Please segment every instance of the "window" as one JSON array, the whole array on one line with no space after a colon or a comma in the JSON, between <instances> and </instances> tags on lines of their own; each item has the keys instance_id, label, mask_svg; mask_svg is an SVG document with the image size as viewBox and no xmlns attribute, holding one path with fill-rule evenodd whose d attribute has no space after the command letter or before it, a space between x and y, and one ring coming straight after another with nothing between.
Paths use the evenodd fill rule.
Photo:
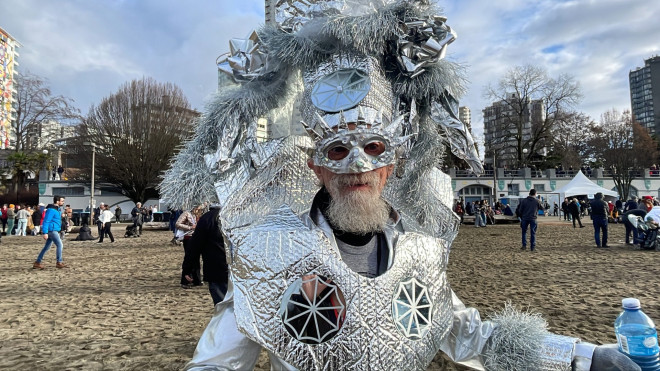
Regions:
<instances>
[{"instance_id":1,"label":"window","mask_svg":"<svg viewBox=\"0 0 660 371\"><path fill-rule=\"evenodd\" d=\"M538 192L545 192L545 184L533 184L533 188Z\"/></svg>"},{"instance_id":2,"label":"window","mask_svg":"<svg viewBox=\"0 0 660 371\"><path fill-rule=\"evenodd\" d=\"M55 187L51 190L53 190L53 195L57 195L66 197L67 196L84 196L84 187Z\"/></svg>"},{"instance_id":3,"label":"window","mask_svg":"<svg viewBox=\"0 0 660 371\"><path fill-rule=\"evenodd\" d=\"M517 184L508 184L507 188L509 196L518 196L519 194L519 185Z\"/></svg>"}]
</instances>

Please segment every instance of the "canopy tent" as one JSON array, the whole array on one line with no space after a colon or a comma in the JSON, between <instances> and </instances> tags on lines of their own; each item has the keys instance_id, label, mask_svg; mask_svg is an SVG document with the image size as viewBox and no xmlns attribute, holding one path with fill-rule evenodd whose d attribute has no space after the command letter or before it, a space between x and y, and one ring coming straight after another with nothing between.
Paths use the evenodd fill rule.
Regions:
<instances>
[{"instance_id":1,"label":"canopy tent","mask_svg":"<svg viewBox=\"0 0 660 371\"><path fill-rule=\"evenodd\" d=\"M554 191L554 193L559 193L562 200L563 198L581 195L587 195L591 198L598 192L602 193L605 197L603 198L618 198L618 193L599 186L590 180L580 171L578 171L574 178L569 183Z\"/></svg>"}]
</instances>

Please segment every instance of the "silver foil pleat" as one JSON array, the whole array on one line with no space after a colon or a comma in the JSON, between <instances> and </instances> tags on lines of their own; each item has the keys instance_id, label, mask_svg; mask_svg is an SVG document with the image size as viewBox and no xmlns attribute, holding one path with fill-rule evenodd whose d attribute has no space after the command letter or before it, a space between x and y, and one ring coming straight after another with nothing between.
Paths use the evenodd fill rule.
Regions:
<instances>
[{"instance_id":1,"label":"silver foil pleat","mask_svg":"<svg viewBox=\"0 0 660 371\"><path fill-rule=\"evenodd\" d=\"M320 1L298 0L278 0L275 5L275 20L280 27L290 32L294 32L298 30L312 19L319 17L325 17L335 15L349 15L358 16L373 13L387 4L395 1L375 0L330 0Z\"/></svg>"},{"instance_id":2,"label":"silver foil pleat","mask_svg":"<svg viewBox=\"0 0 660 371\"><path fill-rule=\"evenodd\" d=\"M310 138L305 136L290 136L290 137L274 140L260 146L259 152L262 163L260 169L252 174L246 164L236 173L228 171L223 184L217 183L218 195L226 201L225 206L220 214L223 226L227 230L252 223L269 214L274 209L284 204L288 205L295 213L302 213L309 209L311 201L318 190L317 180L312 170L307 167L308 151L313 144ZM231 194L224 194L225 190L232 190Z\"/></svg>"}]
</instances>

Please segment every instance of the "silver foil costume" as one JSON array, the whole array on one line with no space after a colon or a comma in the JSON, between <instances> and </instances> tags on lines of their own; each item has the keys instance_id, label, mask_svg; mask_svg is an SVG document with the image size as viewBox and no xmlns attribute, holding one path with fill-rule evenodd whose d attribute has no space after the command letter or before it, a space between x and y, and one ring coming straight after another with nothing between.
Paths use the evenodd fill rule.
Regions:
<instances>
[{"instance_id":1,"label":"silver foil costume","mask_svg":"<svg viewBox=\"0 0 660 371\"><path fill-rule=\"evenodd\" d=\"M442 59L447 45L457 37L431 3L339 0L294 3L282 0L277 3L278 28L264 28L244 42L233 41L230 55L221 67L244 85L220 93L207 109L194 136L177 157L161 185L161 192L172 206L187 208L198 203L219 201L224 205L220 215L230 251L231 284L224 302L218 304L187 369L252 369L263 346L269 352L273 369L335 370L425 369L439 349L454 360L479 369L506 370L570 370L573 361L577 369L588 369L593 348L581 346L578 340L548 333L544 319L508 307L485 322L474 308L466 308L451 290L445 273L450 246L458 231L458 218L451 210L452 194L449 177L438 170L445 143L479 173L481 169L470 133L457 117L455 94L461 94L461 68ZM396 163L396 175L390 178L382 195L394 210L384 234L388 252L387 272L375 278L365 278L353 272L342 262L330 225L312 203L318 188L314 174L306 167L307 159L336 173L360 173ZM257 144L254 133L256 119L274 113L302 94L302 117L310 137L290 137ZM328 152L339 145L348 150L346 157L331 159ZM383 142L382 151L368 152L371 142ZM306 294L302 286L313 283L314 295ZM326 293L316 302L316 292Z\"/></svg>"}]
</instances>

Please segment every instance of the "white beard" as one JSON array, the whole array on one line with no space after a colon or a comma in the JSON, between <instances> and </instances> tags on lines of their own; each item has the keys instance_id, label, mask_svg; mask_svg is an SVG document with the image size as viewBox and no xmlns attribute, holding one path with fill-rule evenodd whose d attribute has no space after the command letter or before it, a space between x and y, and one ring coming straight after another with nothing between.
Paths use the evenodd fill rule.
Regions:
<instances>
[{"instance_id":1,"label":"white beard","mask_svg":"<svg viewBox=\"0 0 660 371\"><path fill-rule=\"evenodd\" d=\"M365 234L382 231L388 221L390 213L390 207L380 196L380 179L377 173L345 174L335 176L326 186L331 196L331 201L327 211L327 216L331 224L342 231L360 234ZM356 184L367 184L372 190L366 190L343 192L341 188Z\"/></svg>"}]
</instances>

